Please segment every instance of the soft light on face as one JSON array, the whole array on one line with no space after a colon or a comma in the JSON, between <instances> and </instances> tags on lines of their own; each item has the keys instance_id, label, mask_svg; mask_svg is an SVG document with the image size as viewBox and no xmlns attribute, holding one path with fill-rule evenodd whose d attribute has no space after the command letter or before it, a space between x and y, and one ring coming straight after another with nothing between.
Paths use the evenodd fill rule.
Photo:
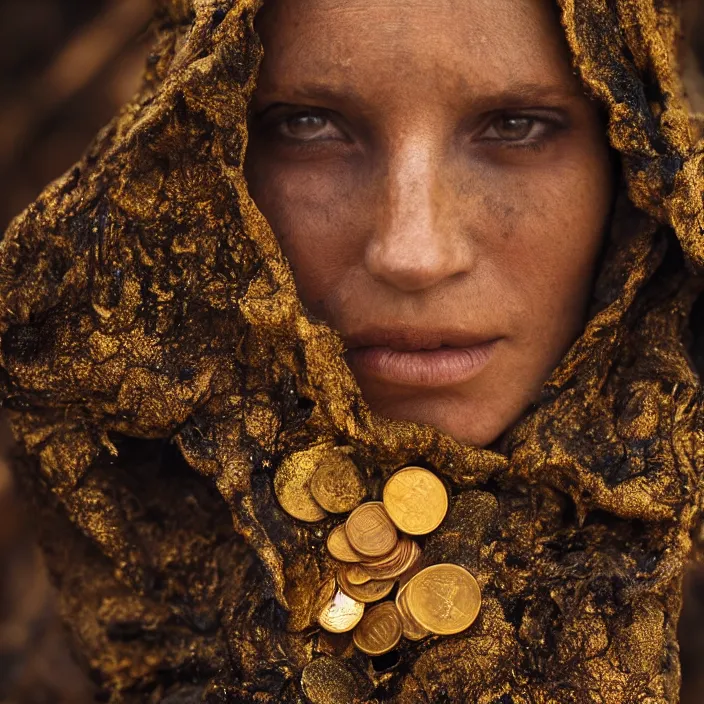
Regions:
<instances>
[{"instance_id":1,"label":"soft light on face","mask_svg":"<svg viewBox=\"0 0 704 704\"><path fill-rule=\"evenodd\" d=\"M312 314L339 330L349 348L347 359L371 408L382 415L434 425L464 442L487 446L512 425L539 394L540 388L581 330L611 202L611 168L606 141L596 106L583 95L551 3L543 0L405 0L273 0L257 20L265 55L253 104L246 172L253 198L273 228L291 264L301 298Z\"/></svg>"}]
</instances>

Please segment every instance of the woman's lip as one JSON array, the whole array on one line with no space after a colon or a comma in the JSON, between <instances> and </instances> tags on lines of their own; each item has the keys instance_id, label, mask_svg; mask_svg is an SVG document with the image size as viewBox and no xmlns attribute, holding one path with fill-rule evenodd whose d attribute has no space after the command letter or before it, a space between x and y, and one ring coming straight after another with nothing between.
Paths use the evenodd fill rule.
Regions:
<instances>
[{"instance_id":1,"label":"woman's lip","mask_svg":"<svg viewBox=\"0 0 704 704\"><path fill-rule=\"evenodd\" d=\"M373 347L388 348L401 352L431 351L443 347L468 349L480 346L499 337L494 335L480 334L474 334L461 329L435 329L418 326L399 327L395 326L370 326L347 334L342 337L348 349Z\"/></svg>"},{"instance_id":2,"label":"woman's lip","mask_svg":"<svg viewBox=\"0 0 704 704\"><path fill-rule=\"evenodd\" d=\"M479 373L492 358L498 339L466 347L441 347L429 350L399 351L387 346L370 346L351 349L345 354L354 373L371 376L380 380L400 385L433 387L454 385L468 381Z\"/></svg>"}]
</instances>

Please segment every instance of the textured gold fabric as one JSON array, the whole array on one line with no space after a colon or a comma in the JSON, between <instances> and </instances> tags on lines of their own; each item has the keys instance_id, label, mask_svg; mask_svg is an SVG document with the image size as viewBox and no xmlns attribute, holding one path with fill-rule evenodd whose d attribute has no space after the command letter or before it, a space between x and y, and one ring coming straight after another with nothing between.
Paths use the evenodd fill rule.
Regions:
<instances>
[{"instance_id":1,"label":"textured gold fabric","mask_svg":"<svg viewBox=\"0 0 704 704\"><path fill-rule=\"evenodd\" d=\"M426 427L372 417L343 359L337 334L306 316L274 236L248 195L241 168L246 144L246 112L262 51L252 27L257 0L162 0L154 49L140 93L98 137L75 168L53 184L10 226L0 249L0 390L23 449L15 474L32 503L64 618L83 664L114 702L312 702L482 703L677 702L680 670L675 636L683 571L699 509L704 452L701 387L685 353L690 309L700 287L696 273L704 264L704 145L695 143L675 68L678 12L668 0L560 0L567 38L586 86L608 108L610 139L620 154L623 185L587 329L546 384L542 400L507 437L499 453L463 446ZM452 488L450 516L424 547L430 561L450 561L470 568L482 587L483 605L476 623L462 635L404 644L397 654L376 662L313 627L312 605L319 582L332 573L323 540L333 522L306 526L284 515L273 496L272 479L277 466L292 453L326 442L349 445L373 497L393 470L408 463L430 465Z\"/></svg>"}]
</instances>

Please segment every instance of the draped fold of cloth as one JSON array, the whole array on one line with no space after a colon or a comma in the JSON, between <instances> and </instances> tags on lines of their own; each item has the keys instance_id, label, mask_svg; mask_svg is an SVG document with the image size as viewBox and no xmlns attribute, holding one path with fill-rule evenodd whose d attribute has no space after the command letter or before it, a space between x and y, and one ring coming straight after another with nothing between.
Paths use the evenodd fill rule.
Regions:
<instances>
[{"instance_id":1,"label":"draped fold of cloth","mask_svg":"<svg viewBox=\"0 0 704 704\"><path fill-rule=\"evenodd\" d=\"M669 0L559 0L566 36L584 84L609 113L609 139L621 158L621 189L587 327L546 384L541 400L506 438L500 453L462 445L431 428L372 416L344 360L337 333L306 315L277 241L249 195L242 168L247 139L247 109L262 52L254 28L257 0L162 0L155 21L157 37L140 92L99 135L76 167L52 184L12 223L0 247L0 393L23 451L14 473L34 513L63 616L81 663L114 702L320 702L514 702L677 702L680 672L675 631L680 607L682 576L700 511L704 447L701 385L685 351L704 264L704 144L696 143L677 72L678 10ZM319 585L334 569L323 548L322 526L301 524L282 512L272 490L273 475L287 457L323 443L346 445L372 491L397 468L413 462L433 467L452 489L449 518L424 546L427 556L467 566L482 586L483 606L475 625L459 636L404 643L393 662L377 662L317 629L312 608Z\"/></svg>"}]
</instances>

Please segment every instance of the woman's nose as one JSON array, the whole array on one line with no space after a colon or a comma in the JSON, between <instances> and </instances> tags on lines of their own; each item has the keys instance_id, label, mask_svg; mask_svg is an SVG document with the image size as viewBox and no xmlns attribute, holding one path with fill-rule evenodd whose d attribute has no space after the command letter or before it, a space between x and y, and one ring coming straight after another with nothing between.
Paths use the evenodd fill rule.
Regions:
<instances>
[{"instance_id":1,"label":"woman's nose","mask_svg":"<svg viewBox=\"0 0 704 704\"><path fill-rule=\"evenodd\" d=\"M366 268L373 278L403 292L415 292L432 288L455 275L469 272L473 264L474 255L472 244L463 232L463 208L457 197L457 189L453 188L443 171L445 167L442 156L435 150L421 142L403 144L390 154L383 178L373 234L367 244L365 255Z\"/></svg>"}]
</instances>

